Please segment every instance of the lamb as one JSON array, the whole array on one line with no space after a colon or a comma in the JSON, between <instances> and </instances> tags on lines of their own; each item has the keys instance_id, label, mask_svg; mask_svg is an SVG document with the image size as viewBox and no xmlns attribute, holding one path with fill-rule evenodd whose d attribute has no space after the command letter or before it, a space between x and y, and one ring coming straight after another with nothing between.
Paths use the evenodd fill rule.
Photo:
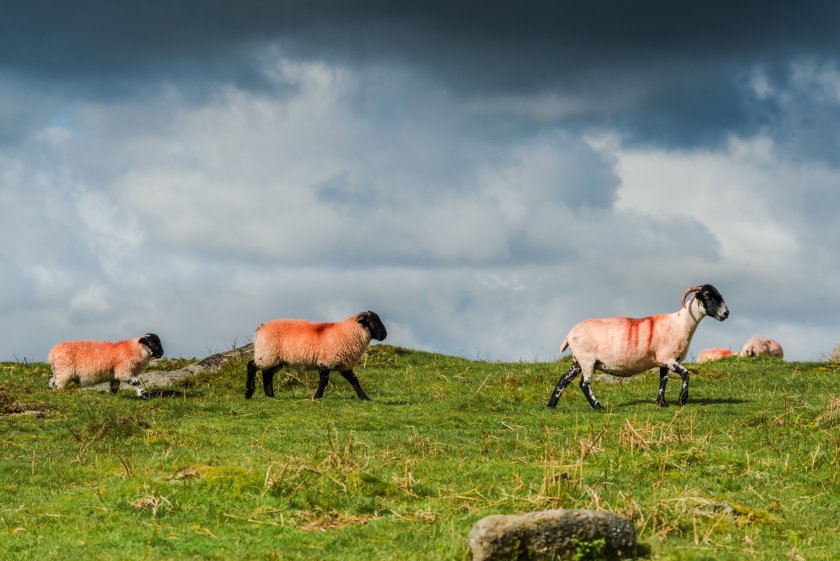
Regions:
<instances>
[{"instance_id":1,"label":"lamb","mask_svg":"<svg viewBox=\"0 0 840 561\"><path fill-rule=\"evenodd\" d=\"M329 381L330 372L337 369L352 386L360 400L369 400L352 369L362 357L372 338L381 341L386 338L387 332L380 318L375 312L367 311L334 323L315 323L303 320L281 319L270 321L259 326L254 335L254 359L247 364L245 399L250 399L254 393L256 372L262 368L263 386L266 397L274 397L273 384L274 374L284 366L299 366L318 369L319 375L319 385L313 399L320 399Z\"/></svg>"},{"instance_id":2,"label":"lamb","mask_svg":"<svg viewBox=\"0 0 840 561\"><path fill-rule=\"evenodd\" d=\"M723 359L734 354L729 348L711 348L709 349L705 349L698 354L697 363Z\"/></svg>"},{"instance_id":3,"label":"lamb","mask_svg":"<svg viewBox=\"0 0 840 561\"><path fill-rule=\"evenodd\" d=\"M48 358L53 373L47 385L52 389L62 389L71 381L76 380L82 387L106 381L110 382L110 393L116 394L122 381L135 388L138 397L145 399L146 394L137 376L146 369L151 359L162 357L164 353L159 336L151 332L140 337L119 342L73 341L59 343L50 350Z\"/></svg>"},{"instance_id":4,"label":"lamb","mask_svg":"<svg viewBox=\"0 0 840 561\"><path fill-rule=\"evenodd\" d=\"M625 378L659 365L660 380L657 406L666 407L665 392L669 369L682 377L682 385L678 403L683 406L688 400L689 373L680 363L685 357L695 330L704 316L710 315L719 321L725 320L729 314L729 310L722 296L714 286L706 284L691 287L685 290L681 300L683 309L671 314L662 314L641 318L616 317L581 321L571 329L561 344L561 353L570 346L574 363L560 379L548 402L548 407L555 408L566 386L578 375L582 373L580 387L592 408L596 410L603 409L590 388L592 374L595 369ZM686 297L692 293L693 297L686 306Z\"/></svg>"},{"instance_id":5,"label":"lamb","mask_svg":"<svg viewBox=\"0 0 840 561\"><path fill-rule=\"evenodd\" d=\"M784 358L784 353L781 344L777 341L772 339L761 337L751 337L745 344L738 355L743 357L766 356L770 356L782 359Z\"/></svg>"}]
</instances>

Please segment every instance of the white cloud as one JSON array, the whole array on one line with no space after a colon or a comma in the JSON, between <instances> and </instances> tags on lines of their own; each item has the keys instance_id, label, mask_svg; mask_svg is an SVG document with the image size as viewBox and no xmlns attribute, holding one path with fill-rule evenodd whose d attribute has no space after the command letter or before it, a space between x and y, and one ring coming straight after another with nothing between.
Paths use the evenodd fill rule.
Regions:
<instances>
[{"instance_id":1,"label":"white cloud","mask_svg":"<svg viewBox=\"0 0 840 561\"><path fill-rule=\"evenodd\" d=\"M798 256L801 246L794 224L780 219L780 205L788 196L783 185L778 185L778 178L767 165L764 139L758 139L759 153L744 148L744 143L740 142L725 152L700 151L677 153L660 150L622 150L617 153L622 184L618 208L658 216L697 221L705 225L720 243L722 258L745 267L774 269Z\"/></svg>"},{"instance_id":2,"label":"white cloud","mask_svg":"<svg viewBox=\"0 0 840 561\"><path fill-rule=\"evenodd\" d=\"M109 302L110 296L109 291L106 287L97 284L83 288L73 295L69 302L69 309L75 316L98 315L102 314L111 310Z\"/></svg>"},{"instance_id":3,"label":"white cloud","mask_svg":"<svg viewBox=\"0 0 840 561\"><path fill-rule=\"evenodd\" d=\"M73 138L73 133L65 127L53 126L44 129L36 134L36 139L47 144L58 145L67 142Z\"/></svg>"},{"instance_id":4,"label":"white cloud","mask_svg":"<svg viewBox=\"0 0 840 561\"><path fill-rule=\"evenodd\" d=\"M763 100L771 97L775 92L775 90L771 84L764 69L756 68L749 74L749 84L754 94L758 99Z\"/></svg>"},{"instance_id":5,"label":"white cloud","mask_svg":"<svg viewBox=\"0 0 840 561\"><path fill-rule=\"evenodd\" d=\"M72 275L65 270L50 265L42 264L35 264L28 269L25 273L26 277L31 280L33 291L40 297L49 299L66 294L71 289L73 282Z\"/></svg>"},{"instance_id":6,"label":"white cloud","mask_svg":"<svg viewBox=\"0 0 840 561\"><path fill-rule=\"evenodd\" d=\"M838 278L840 261L832 247L838 233L836 227L821 220L812 220L810 216L826 205L835 208L837 196L830 185L840 185L840 170L828 168L820 162L804 162L788 157L771 138L733 138L728 147L719 151L670 152L665 150L615 149L622 186L617 207L655 216L671 215L678 220L699 221L720 241L720 260L697 260L698 246L685 247L685 257L676 265L699 273L697 281L718 284L733 309L730 321L738 331L725 339L701 335L697 341L702 345L738 348L748 336L760 335L778 338L785 344L789 358L818 359L827 355L836 342L837 334L831 330L817 329L814 325L840 310L836 299L829 297Z\"/></svg>"},{"instance_id":7,"label":"white cloud","mask_svg":"<svg viewBox=\"0 0 840 561\"><path fill-rule=\"evenodd\" d=\"M258 323L278 316L336 320L369 308L381 314L389 329L389 343L474 357L525 360L555 358L565 330L584 317L674 312L683 288L701 281L719 285L734 312L729 321L700 326L695 346L739 346L749 335L783 336L790 358L817 358L833 345L833 333L811 327L826 321L832 309L817 309L836 287L838 227L810 217L837 207L828 192L839 180L836 168L788 158L776 135L734 138L724 150L678 151L624 147L618 134L593 140L570 129L490 126L474 104L386 66L358 71L319 64L292 64L267 58L271 79L283 86L276 96L224 86L198 104L166 89L144 99L95 104L56 100L56 112L73 116L72 126L44 129L24 142L0 150L0 200L5 212L0 235L18 242L3 249L1 265L12 298L2 298L4 354L43 359L52 344L66 338L117 339L155 331L170 355L199 356L247 341ZM522 111L540 113L544 97Z\"/></svg>"}]
</instances>

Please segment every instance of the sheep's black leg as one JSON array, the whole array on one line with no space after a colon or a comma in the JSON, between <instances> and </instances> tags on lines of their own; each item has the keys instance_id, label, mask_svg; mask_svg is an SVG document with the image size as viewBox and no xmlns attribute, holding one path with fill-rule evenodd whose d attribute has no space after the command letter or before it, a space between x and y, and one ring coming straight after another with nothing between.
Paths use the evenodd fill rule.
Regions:
<instances>
[{"instance_id":1,"label":"sheep's black leg","mask_svg":"<svg viewBox=\"0 0 840 561\"><path fill-rule=\"evenodd\" d=\"M246 381L245 398L250 400L255 390L255 385L256 373L258 369L254 361L252 360L247 363Z\"/></svg>"},{"instance_id":2,"label":"sheep's black leg","mask_svg":"<svg viewBox=\"0 0 840 561\"><path fill-rule=\"evenodd\" d=\"M119 389L120 385L120 381L118 380L111 380L110 383L110 390L109 390L111 394L116 395Z\"/></svg>"},{"instance_id":3,"label":"sheep's black leg","mask_svg":"<svg viewBox=\"0 0 840 561\"><path fill-rule=\"evenodd\" d=\"M656 402L660 407L668 407L668 404L665 399L665 392L666 386L668 379L668 367L660 367L660 379L658 395Z\"/></svg>"},{"instance_id":4,"label":"sheep's black leg","mask_svg":"<svg viewBox=\"0 0 840 561\"><path fill-rule=\"evenodd\" d=\"M586 398L591 406L595 410L603 410L603 408L594 395L591 389L590 385L590 381L585 375L581 380L579 385Z\"/></svg>"},{"instance_id":5,"label":"sheep's black leg","mask_svg":"<svg viewBox=\"0 0 840 561\"><path fill-rule=\"evenodd\" d=\"M558 383L549 400L546 407L555 408L565 388L577 375L581 373L581 368L578 362L576 360L564 375L559 379Z\"/></svg>"},{"instance_id":6,"label":"sheep's black leg","mask_svg":"<svg viewBox=\"0 0 840 561\"><path fill-rule=\"evenodd\" d=\"M341 371L341 374L352 386L356 392L359 399L364 400L370 400L360 385L358 378L356 376L352 370Z\"/></svg>"},{"instance_id":7,"label":"sheep's black leg","mask_svg":"<svg viewBox=\"0 0 840 561\"><path fill-rule=\"evenodd\" d=\"M128 384L135 388L138 397L142 399L146 399L147 395L143 387L142 382L138 378L132 377L125 381Z\"/></svg>"},{"instance_id":8,"label":"sheep's black leg","mask_svg":"<svg viewBox=\"0 0 840 561\"><path fill-rule=\"evenodd\" d=\"M319 399L323 397L324 391L329 381L330 369L323 367L319 367L319 385L313 397L315 399Z\"/></svg>"},{"instance_id":9,"label":"sheep's black leg","mask_svg":"<svg viewBox=\"0 0 840 561\"><path fill-rule=\"evenodd\" d=\"M273 383L273 379L276 372L280 369L280 365L272 367L263 369L263 384L265 396L272 398L274 397Z\"/></svg>"},{"instance_id":10,"label":"sheep's black leg","mask_svg":"<svg viewBox=\"0 0 840 561\"><path fill-rule=\"evenodd\" d=\"M689 373L684 367L677 363L674 367L674 370L681 376L682 380L682 384L681 389L678 400L679 405L681 406L685 405L688 399L689 391Z\"/></svg>"}]
</instances>

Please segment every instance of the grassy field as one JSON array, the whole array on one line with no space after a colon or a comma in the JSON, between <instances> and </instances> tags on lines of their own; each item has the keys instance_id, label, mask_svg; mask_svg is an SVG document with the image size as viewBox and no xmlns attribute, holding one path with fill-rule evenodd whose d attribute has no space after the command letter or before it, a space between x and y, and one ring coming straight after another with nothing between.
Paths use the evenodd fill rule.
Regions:
<instances>
[{"instance_id":1,"label":"grassy field","mask_svg":"<svg viewBox=\"0 0 840 561\"><path fill-rule=\"evenodd\" d=\"M633 518L645 559L832 560L840 557L840 493L838 467L840 440L840 366L823 363L792 363L769 359L731 359L695 366L689 405L658 410L654 404L659 376L650 372L618 385L596 380L592 386L607 412L593 413L576 384L571 385L554 411L543 407L567 363L490 363L417 352L382 345L373 347L356 371L372 402L359 402L348 383L335 374L323 401L310 400L318 381L314 371L282 377L277 399L243 399L244 363L229 364L219 373L141 401L129 390L112 395L78 390L51 392L45 388L50 369L42 364L1 364L0 372L0 560L132 560L197 559L312 560L467 560L467 533L483 516L563 507L603 509ZM671 380L667 398L675 403L680 382Z\"/></svg>"}]
</instances>

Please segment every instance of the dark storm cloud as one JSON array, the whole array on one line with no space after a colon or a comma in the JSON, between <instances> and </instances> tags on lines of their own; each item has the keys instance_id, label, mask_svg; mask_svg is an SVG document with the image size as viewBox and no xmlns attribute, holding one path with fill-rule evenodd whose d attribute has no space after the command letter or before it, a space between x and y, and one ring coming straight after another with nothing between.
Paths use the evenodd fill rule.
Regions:
<instances>
[{"instance_id":1,"label":"dark storm cloud","mask_svg":"<svg viewBox=\"0 0 840 561\"><path fill-rule=\"evenodd\" d=\"M565 328L586 317L674 311L684 286L715 283L733 307L732 320L700 328L693 352L707 346L738 346L752 334L784 339L790 358L809 358L836 345L830 326L838 277L840 232L833 215L840 149L835 125L840 123L837 3L798 3L787 10L763 3L589 2L515 3L302 1L40 2L8 2L0 16L0 209L0 236L13 241L0 250L2 360L16 355L44 358L51 345L64 338L118 338L154 330L174 356L202 356L248 338L257 324L272 317L340 318L367 308L380 312L394 344L480 357L527 359L556 356Z\"/></svg>"},{"instance_id":2,"label":"dark storm cloud","mask_svg":"<svg viewBox=\"0 0 840 561\"><path fill-rule=\"evenodd\" d=\"M260 66L259 49L273 43L287 56L351 64L398 64L426 74L466 97L548 94L577 102L576 112L563 115L566 124L601 125L624 131L630 139L688 145L717 142L730 132L752 132L770 121L776 109L772 101L746 103L744 73L756 64L771 72L782 72L786 63L803 58L832 59L840 46L840 5L829 2L801 2L794 5L769 2L500 2L431 2L257 1L234 2L18 2L5 7L0 26L0 71L95 96L141 94L158 82L176 83L199 96L208 82L235 83L248 89L276 87L267 82Z\"/></svg>"}]
</instances>

